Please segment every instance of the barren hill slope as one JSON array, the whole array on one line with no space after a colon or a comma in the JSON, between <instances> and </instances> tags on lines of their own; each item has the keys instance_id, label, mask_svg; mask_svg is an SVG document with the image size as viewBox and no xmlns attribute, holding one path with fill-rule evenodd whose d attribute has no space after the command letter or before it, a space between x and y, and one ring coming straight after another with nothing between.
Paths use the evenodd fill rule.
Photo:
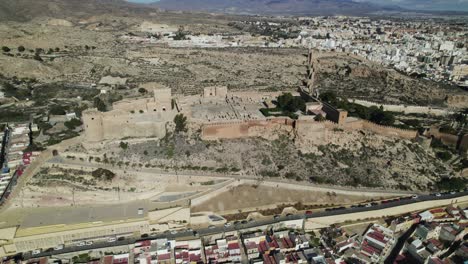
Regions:
<instances>
[{"instance_id":1,"label":"barren hill slope","mask_svg":"<svg viewBox=\"0 0 468 264\"><path fill-rule=\"evenodd\" d=\"M24 21L43 16L60 18L71 17L77 17L104 14L125 15L147 12L152 8L143 6L131 4L123 0L2 0L0 3L0 21L9 20Z\"/></svg>"},{"instance_id":2,"label":"barren hill slope","mask_svg":"<svg viewBox=\"0 0 468 264\"><path fill-rule=\"evenodd\" d=\"M401 10L401 8L395 7L384 7L368 3L349 0L162 0L154 4L159 7L171 10L204 11L233 13L264 14L278 14L289 15L293 14L316 15L334 15L338 14L355 15L360 15L377 11L390 11Z\"/></svg>"}]
</instances>

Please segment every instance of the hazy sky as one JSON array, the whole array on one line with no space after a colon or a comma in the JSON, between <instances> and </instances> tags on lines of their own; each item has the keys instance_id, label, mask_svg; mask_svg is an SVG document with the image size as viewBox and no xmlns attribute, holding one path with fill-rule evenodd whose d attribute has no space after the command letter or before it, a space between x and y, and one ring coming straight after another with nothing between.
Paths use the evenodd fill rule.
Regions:
<instances>
[{"instance_id":1,"label":"hazy sky","mask_svg":"<svg viewBox=\"0 0 468 264\"><path fill-rule=\"evenodd\" d=\"M464 11L468 11L468 0L353 0L359 2L368 2L387 5L397 5L407 9L430 10L449 10ZM144 3L156 2L158 0L128 0L126 1Z\"/></svg>"}]
</instances>

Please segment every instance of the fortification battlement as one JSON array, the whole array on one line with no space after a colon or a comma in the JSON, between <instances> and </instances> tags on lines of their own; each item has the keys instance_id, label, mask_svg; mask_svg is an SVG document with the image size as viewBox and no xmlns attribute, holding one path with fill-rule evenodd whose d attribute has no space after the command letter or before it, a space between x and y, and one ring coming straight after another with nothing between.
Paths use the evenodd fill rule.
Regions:
<instances>
[{"instance_id":1,"label":"fortification battlement","mask_svg":"<svg viewBox=\"0 0 468 264\"><path fill-rule=\"evenodd\" d=\"M416 133L417 135L417 131L416 130L406 129L399 128L390 126L387 126L376 124L366 120L362 120L364 126L370 126L382 129L396 131L403 133Z\"/></svg>"}]
</instances>

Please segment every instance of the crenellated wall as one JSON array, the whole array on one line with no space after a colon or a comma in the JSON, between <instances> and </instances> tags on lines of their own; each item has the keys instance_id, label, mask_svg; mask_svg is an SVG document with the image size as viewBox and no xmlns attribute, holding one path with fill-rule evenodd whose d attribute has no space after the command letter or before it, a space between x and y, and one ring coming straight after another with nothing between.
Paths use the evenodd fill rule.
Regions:
<instances>
[{"instance_id":1,"label":"crenellated wall","mask_svg":"<svg viewBox=\"0 0 468 264\"><path fill-rule=\"evenodd\" d=\"M375 124L365 120L358 119L353 121L349 121L341 125L327 120L319 122L312 120L294 120L287 118L271 118L271 119L248 121L241 121L206 124L202 126L202 138L207 140L226 139L257 136L264 137L269 134L275 129L283 129L287 131L295 132L299 138L305 138L309 141L317 144L327 142L329 134L334 129L341 129L350 131L361 130L367 130L380 135L391 137L397 137L407 139L412 139L416 138L418 134L416 130L408 130Z\"/></svg>"},{"instance_id":2,"label":"crenellated wall","mask_svg":"<svg viewBox=\"0 0 468 264\"><path fill-rule=\"evenodd\" d=\"M361 120L361 121L363 125L363 129L365 129L381 135L392 137L398 137L406 139L413 139L417 137L418 133L416 130L409 130L386 126L379 125L365 120Z\"/></svg>"}]
</instances>

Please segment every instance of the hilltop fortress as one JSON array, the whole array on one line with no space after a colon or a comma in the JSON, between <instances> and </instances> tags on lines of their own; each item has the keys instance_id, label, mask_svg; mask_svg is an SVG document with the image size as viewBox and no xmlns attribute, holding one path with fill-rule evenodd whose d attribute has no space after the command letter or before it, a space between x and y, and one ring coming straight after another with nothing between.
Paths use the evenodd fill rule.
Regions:
<instances>
[{"instance_id":1,"label":"hilltop fortress","mask_svg":"<svg viewBox=\"0 0 468 264\"><path fill-rule=\"evenodd\" d=\"M201 95L180 97L176 102L171 93L171 89L153 84L153 97L130 100L124 100L113 104L113 110L106 112L99 112L96 108L82 112L86 138L87 142L97 142L105 140L116 140L124 138L137 138L152 137L163 138L166 134L166 125L171 122L179 111L188 117L188 121L192 126L200 129L202 139L207 140L230 139L248 137L261 137L269 139L277 138L281 131L295 135L295 139L299 142L317 145L330 143L330 134L337 130L353 131L364 130L390 137L397 137L407 139L413 139L417 137L417 131L377 125L368 121L346 116L347 112L318 101L308 103L306 113L295 120L285 117L265 117L259 110L271 104L281 92L229 92L226 87L206 87ZM313 118L318 114L325 116L329 120L323 121L317 121ZM294 94L298 96L304 96L303 92Z\"/></svg>"},{"instance_id":2,"label":"hilltop fortress","mask_svg":"<svg viewBox=\"0 0 468 264\"><path fill-rule=\"evenodd\" d=\"M91 142L97 142L107 140L120 139L130 137L164 137L166 133L166 126L167 122L172 121L177 112L172 101L171 89L154 84L151 84L146 86L152 87L154 94L152 98L146 98L120 101L113 104L113 110L106 112L101 112L96 109L87 110L83 112L83 119L86 141Z\"/></svg>"}]
</instances>

